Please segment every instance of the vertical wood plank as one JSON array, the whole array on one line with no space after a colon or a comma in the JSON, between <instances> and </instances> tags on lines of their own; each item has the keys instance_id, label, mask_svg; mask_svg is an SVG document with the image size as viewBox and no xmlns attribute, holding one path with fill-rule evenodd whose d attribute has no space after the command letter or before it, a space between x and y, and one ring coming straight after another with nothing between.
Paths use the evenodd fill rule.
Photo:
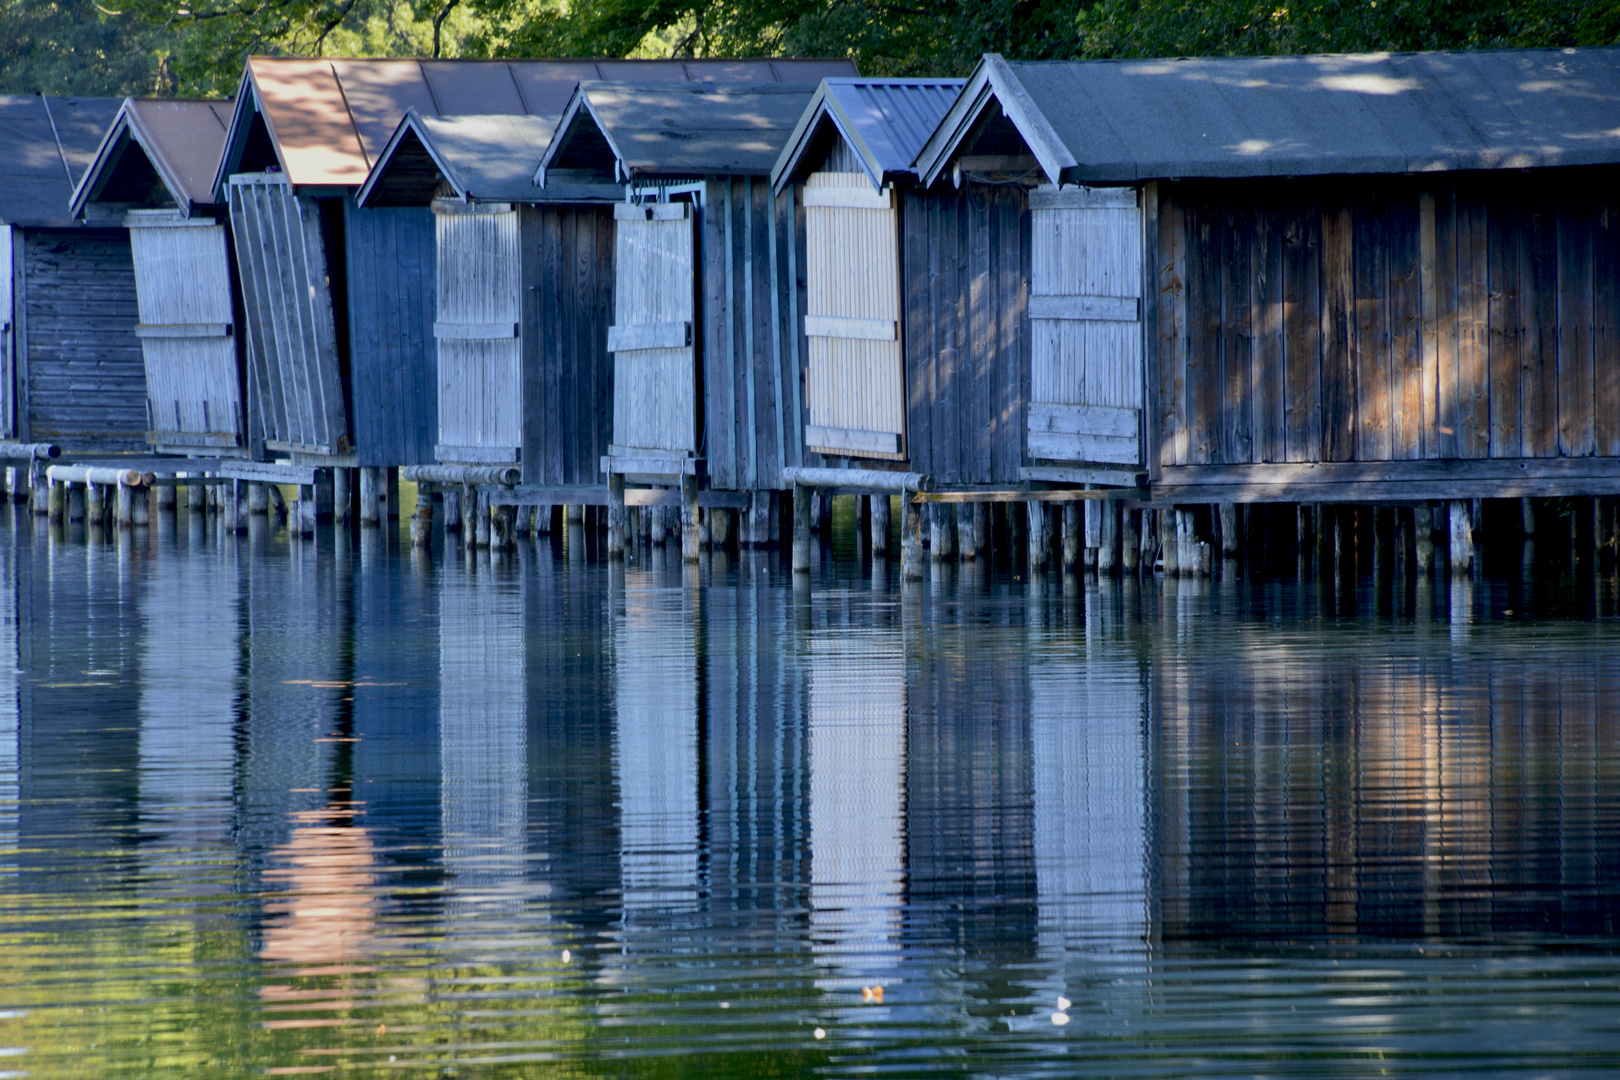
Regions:
<instances>
[{"instance_id":1,"label":"vertical wood plank","mask_svg":"<svg viewBox=\"0 0 1620 1080\"><path fill-rule=\"evenodd\" d=\"M1211 283L1210 264L1215 257L1207 205L1193 190L1185 189L1186 261L1187 356L1185 373L1186 415L1188 427L1187 464L1209 464L1212 459L1212 406L1210 388L1216 377L1214 343L1219 341L1219 297Z\"/></svg>"},{"instance_id":2,"label":"vertical wood plank","mask_svg":"<svg viewBox=\"0 0 1620 1080\"><path fill-rule=\"evenodd\" d=\"M1421 413L1418 419L1422 456L1429 459L1440 456L1439 431L1440 419L1439 392L1441 361L1441 346L1438 262L1436 200L1434 192L1427 187L1418 194L1418 253L1420 307L1419 334L1421 353Z\"/></svg>"},{"instance_id":3,"label":"vertical wood plank","mask_svg":"<svg viewBox=\"0 0 1620 1080\"><path fill-rule=\"evenodd\" d=\"M1251 240L1254 220L1245 206L1228 201L1222 208L1219 221L1223 254L1220 264L1221 325L1220 358L1224 397L1212 446L1223 463L1241 464L1253 462L1253 384L1250 377L1254 345L1252 323L1255 298L1251 292Z\"/></svg>"},{"instance_id":4,"label":"vertical wood plank","mask_svg":"<svg viewBox=\"0 0 1620 1080\"><path fill-rule=\"evenodd\" d=\"M1421 331L1421 296L1419 280L1420 217L1416 190L1403 185L1389 203L1389 327L1392 371L1391 456L1399 460L1414 460L1423 456L1423 432L1426 428L1424 382L1425 367Z\"/></svg>"},{"instance_id":5,"label":"vertical wood plank","mask_svg":"<svg viewBox=\"0 0 1620 1080\"><path fill-rule=\"evenodd\" d=\"M1322 270L1323 292L1321 308L1322 344L1322 392L1325 459L1331 461L1353 461L1356 447L1356 392L1352 354L1353 253L1352 214L1348 206L1338 203L1324 208L1322 219Z\"/></svg>"},{"instance_id":6,"label":"vertical wood plank","mask_svg":"<svg viewBox=\"0 0 1620 1080\"><path fill-rule=\"evenodd\" d=\"M1454 458L1459 456L1459 340L1458 223L1457 200L1454 184L1447 183L1435 193L1435 322L1438 351L1436 446L1434 458Z\"/></svg>"},{"instance_id":7,"label":"vertical wood plank","mask_svg":"<svg viewBox=\"0 0 1620 1080\"><path fill-rule=\"evenodd\" d=\"M1158 285L1159 307L1160 400L1159 405L1160 446L1158 459L1160 468L1187 463L1189 442L1187 408L1187 281L1185 209L1178 186L1166 185L1160 189L1161 211L1158 259L1160 268Z\"/></svg>"},{"instance_id":8,"label":"vertical wood plank","mask_svg":"<svg viewBox=\"0 0 1620 1080\"><path fill-rule=\"evenodd\" d=\"M1520 400L1521 339L1520 290L1522 217L1520 206L1526 192L1517 184L1495 194L1488 205L1486 224L1488 313L1488 364L1489 457L1519 457L1522 452L1522 426Z\"/></svg>"},{"instance_id":9,"label":"vertical wood plank","mask_svg":"<svg viewBox=\"0 0 1620 1080\"><path fill-rule=\"evenodd\" d=\"M1593 265L1593 329L1592 342L1594 373L1594 453L1603 456L1620 456L1620 310L1620 222L1620 212L1610 199L1600 202L1595 211Z\"/></svg>"},{"instance_id":10,"label":"vertical wood plank","mask_svg":"<svg viewBox=\"0 0 1620 1080\"><path fill-rule=\"evenodd\" d=\"M1284 324L1284 293L1283 268L1284 223L1275 203L1263 202L1252 206L1256 249L1251 272L1257 322L1252 352L1251 379L1256 389L1252 425L1255 436L1253 460L1271 463L1284 462L1286 450L1286 409L1285 386L1287 363Z\"/></svg>"},{"instance_id":11,"label":"vertical wood plank","mask_svg":"<svg viewBox=\"0 0 1620 1080\"><path fill-rule=\"evenodd\" d=\"M1165 435L1161 410L1162 394L1162 374L1166 359L1162 347L1161 333L1165 316L1164 271L1162 252L1160 185L1155 181L1144 185L1142 191L1142 278L1140 291L1144 319L1142 329L1144 415L1143 420L1143 459L1148 469L1150 483L1158 481L1162 475L1162 457Z\"/></svg>"},{"instance_id":12,"label":"vertical wood plank","mask_svg":"<svg viewBox=\"0 0 1620 1080\"><path fill-rule=\"evenodd\" d=\"M1558 413L1558 251L1556 202L1544 194L1528 206L1523 217L1523 264L1524 284L1520 309L1524 322L1524 344L1521 367L1522 451L1530 457L1557 457L1559 450Z\"/></svg>"},{"instance_id":13,"label":"vertical wood plank","mask_svg":"<svg viewBox=\"0 0 1620 1080\"><path fill-rule=\"evenodd\" d=\"M1465 188L1458 193L1458 266L1460 287L1458 397L1458 456L1468 458L1484 458L1489 450L1489 390L1488 347L1489 306L1488 261L1486 242L1486 202L1483 193Z\"/></svg>"},{"instance_id":14,"label":"vertical wood plank","mask_svg":"<svg viewBox=\"0 0 1620 1080\"><path fill-rule=\"evenodd\" d=\"M1565 191L1558 209L1559 286L1558 325L1559 448L1561 456L1589 456L1593 449L1593 365L1591 348L1592 226L1589 200L1584 191Z\"/></svg>"}]
</instances>

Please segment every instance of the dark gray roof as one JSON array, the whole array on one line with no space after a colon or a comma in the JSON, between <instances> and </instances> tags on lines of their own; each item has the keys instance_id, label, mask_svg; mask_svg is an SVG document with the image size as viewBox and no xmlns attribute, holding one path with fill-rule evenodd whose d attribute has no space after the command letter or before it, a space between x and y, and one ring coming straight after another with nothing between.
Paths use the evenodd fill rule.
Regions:
<instances>
[{"instance_id":1,"label":"dark gray roof","mask_svg":"<svg viewBox=\"0 0 1620 1080\"><path fill-rule=\"evenodd\" d=\"M825 78L790 137L772 171L772 183L777 192L809 170L824 153L827 138L841 137L856 155L876 187L897 177L915 177L912 163L966 83L961 79L897 79Z\"/></svg>"},{"instance_id":2,"label":"dark gray roof","mask_svg":"<svg viewBox=\"0 0 1620 1080\"><path fill-rule=\"evenodd\" d=\"M80 180L72 196L71 213L82 215L88 202L135 202L134 189L152 178L161 184L172 203L184 213L212 204L212 183L222 151L233 107L232 100L130 99L125 102L96 152L93 162Z\"/></svg>"},{"instance_id":3,"label":"dark gray roof","mask_svg":"<svg viewBox=\"0 0 1620 1080\"><path fill-rule=\"evenodd\" d=\"M1017 126L1051 182L1126 182L1153 178L1392 173L1610 164L1620 162L1620 49L1605 48L1134 61L1014 62L987 55L919 158L917 167L929 183L941 175L990 108L996 107Z\"/></svg>"},{"instance_id":4,"label":"dark gray roof","mask_svg":"<svg viewBox=\"0 0 1620 1080\"><path fill-rule=\"evenodd\" d=\"M543 192L534 182L534 172L554 130L558 117L511 116L507 115L442 117L422 116L411 109L389 141L356 198L361 206L423 205L431 201L441 181L448 183L458 197L466 202L615 201L623 197L622 188L615 184L559 185Z\"/></svg>"},{"instance_id":5,"label":"dark gray roof","mask_svg":"<svg viewBox=\"0 0 1620 1080\"><path fill-rule=\"evenodd\" d=\"M73 188L88 167L123 101L117 98L73 98L29 96L0 96L0 224L65 226L74 224L68 208Z\"/></svg>"},{"instance_id":6,"label":"dark gray roof","mask_svg":"<svg viewBox=\"0 0 1620 1080\"><path fill-rule=\"evenodd\" d=\"M709 175L768 175L782 148L816 91L816 84L775 84L731 86L712 84L681 84L669 85L581 83L558 125L557 133L542 159L536 178L545 187L549 180L694 177Z\"/></svg>"}]
</instances>

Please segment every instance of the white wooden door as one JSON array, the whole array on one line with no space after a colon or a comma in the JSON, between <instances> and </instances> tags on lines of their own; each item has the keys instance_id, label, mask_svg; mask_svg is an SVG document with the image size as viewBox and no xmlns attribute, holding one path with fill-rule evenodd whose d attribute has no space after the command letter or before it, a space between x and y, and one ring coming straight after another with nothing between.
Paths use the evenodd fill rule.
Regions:
<instances>
[{"instance_id":1,"label":"white wooden door","mask_svg":"<svg viewBox=\"0 0 1620 1080\"><path fill-rule=\"evenodd\" d=\"M1042 188L1031 193L1032 231L1032 276L1029 309L1032 340L1032 381L1028 420L1029 457L1042 460L1134 465L1142 463L1140 431L1144 384L1141 314L1141 229L1135 189Z\"/></svg>"},{"instance_id":2,"label":"white wooden door","mask_svg":"<svg viewBox=\"0 0 1620 1080\"><path fill-rule=\"evenodd\" d=\"M519 213L509 205L498 204L480 212L448 212L436 205L437 281L437 311L434 329L438 350L439 437L435 455L440 462L466 464L515 464L521 459L523 386L520 343L521 261L519 247Z\"/></svg>"},{"instance_id":3,"label":"white wooden door","mask_svg":"<svg viewBox=\"0 0 1620 1080\"><path fill-rule=\"evenodd\" d=\"M830 455L900 460L905 458L905 394L900 319L898 219L892 186L875 193L865 174L820 172L808 176L805 188L807 283L805 330L808 340L806 447Z\"/></svg>"},{"instance_id":4,"label":"white wooden door","mask_svg":"<svg viewBox=\"0 0 1620 1080\"><path fill-rule=\"evenodd\" d=\"M16 434L15 421L15 365L16 321L14 307L14 275L13 226L0 225L0 437L14 438Z\"/></svg>"},{"instance_id":5,"label":"white wooden door","mask_svg":"<svg viewBox=\"0 0 1620 1080\"><path fill-rule=\"evenodd\" d=\"M225 227L207 219L187 219L171 214L144 215L132 214L130 234L140 322L135 331L142 341L149 409L148 443L172 450L226 449L244 446L244 425Z\"/></svg>"},{"instance_id":6,"label":"white wooden door","mask_svg":"<svg viewBox=\"0 0 1620 1080\"><path fill-rule=\"evenodd\" d=\"M697 453L697 375L693 330L695 303L694 214L689 203L643 204L615 204L615 316L607 347L614 355L614 412L610 457L691 457Z\"/></svg>"}]
</instances>

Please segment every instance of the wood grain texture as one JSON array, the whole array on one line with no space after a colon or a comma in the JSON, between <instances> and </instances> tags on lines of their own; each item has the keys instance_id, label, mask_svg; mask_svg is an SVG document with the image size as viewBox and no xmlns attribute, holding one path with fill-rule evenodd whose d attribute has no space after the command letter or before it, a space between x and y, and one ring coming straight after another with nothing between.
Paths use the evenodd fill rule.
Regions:
<instances>
[{"instance_id":1,"label":"wood grain texture","mask_svg":"<svg viewBox=\"0 0 1620 1080\"><path fill-rule=\"evenodd\" d=\"M519 241L520 215L515 209L504 212L434 215L437 238L436 308L438 429L436 454L445 463L469 463L464 448L476 448L480 463L494 458L502 463L519 463L523 441L524 376L521 339L507 330L521 324L522 271Z\"/></svg>"},{"instance_id":2,"label":"wood grain texture","mask_svg":"<svg viewBox=\"0 0 1620 1080\"><path fill-rule=\"evenodd\" d=\"M615 258L616 276L614 324L620 327L693 322L695 276L694 221L688 204L679 204L687 209L683 216L645 220L622 217L616 221ZM614 354L613 443L640 450L693 454L698 450L695 354L693 346L624 350Z\"/></svg>"}]
</instances>

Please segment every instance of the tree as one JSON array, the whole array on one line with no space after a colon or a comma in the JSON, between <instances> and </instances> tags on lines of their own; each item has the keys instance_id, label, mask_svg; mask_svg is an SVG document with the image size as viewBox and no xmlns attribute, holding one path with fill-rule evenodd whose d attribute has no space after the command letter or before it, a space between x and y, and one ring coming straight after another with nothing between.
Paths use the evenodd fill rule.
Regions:
<instances>
[{"instance_id":1,"label":"tree","mask_svg":"<svg viewBox=\"0 0 1620 1080\"><path fill-rule=\"evenodd\" d=\"M162 31L135 18L105 11L90 0L0 0L0 93L19 94L44 93L83 96L108 96L174 94L176 84L166 62L171 43Z\"/></svg>"}]
</instances>

